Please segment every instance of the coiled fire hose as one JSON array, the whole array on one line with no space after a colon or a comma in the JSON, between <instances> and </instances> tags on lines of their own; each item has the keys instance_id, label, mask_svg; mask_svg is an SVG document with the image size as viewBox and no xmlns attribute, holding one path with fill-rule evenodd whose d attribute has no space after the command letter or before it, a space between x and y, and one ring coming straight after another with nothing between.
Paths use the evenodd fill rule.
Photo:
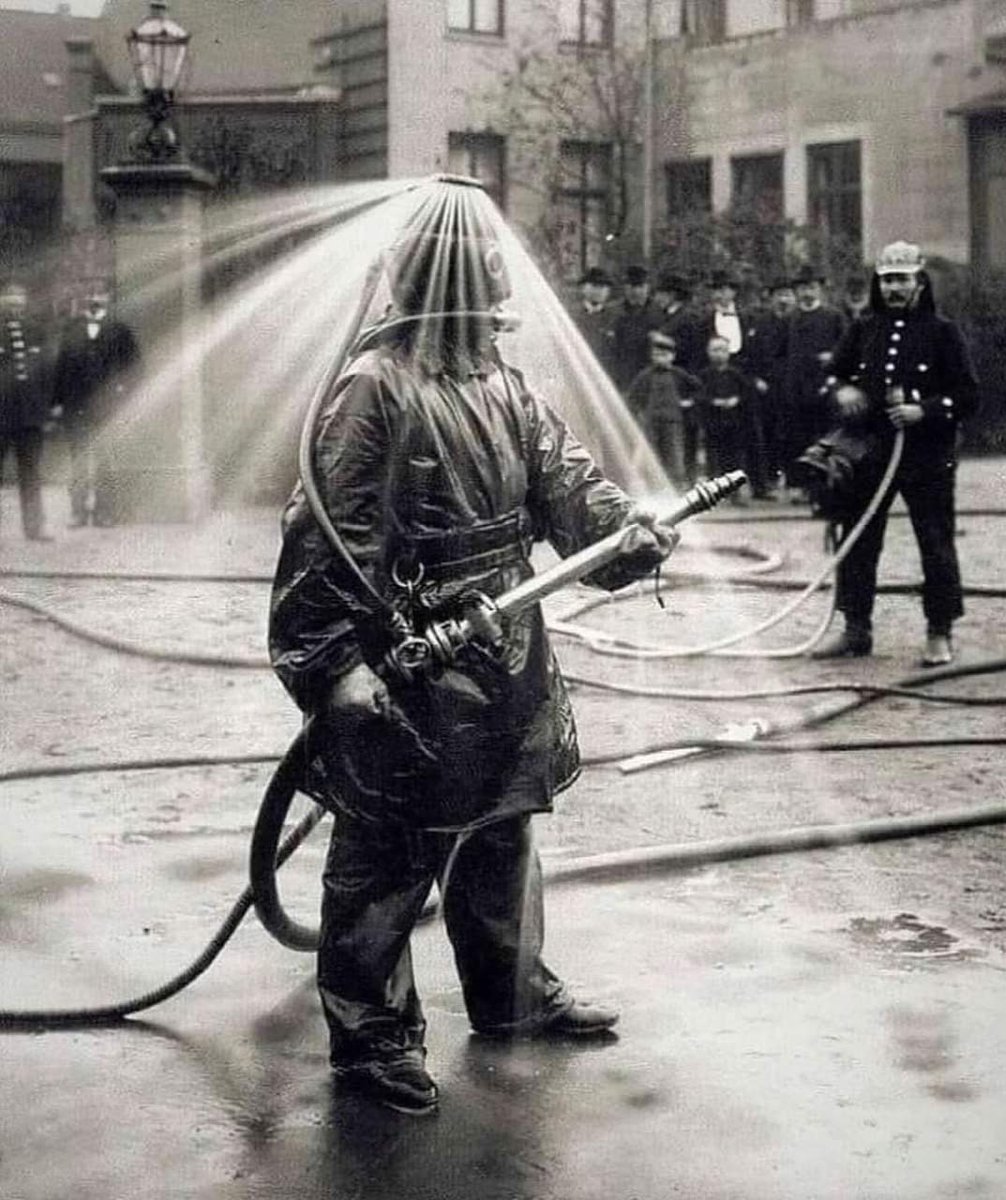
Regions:
<instances>
[{"instance_id":1,"label":"coiled fire hose","mask_svg":"<svg viewBox=\"0 0 1006 1200\"><path fill-rule=\"evenodd\" d=\"M898 428L884 473L867 507L822 569L797 596L768 618L749 628L697 646L682 647L633 644L571 623L571 618L615 599L607 596L586 601L549 626L553 631L587 643L596 653L643 659L659 659L708 655L726 656L727 649L767 631L784 621L833 575L851 551L885 499L892 485L903 454L905 434ZM802 656L810 651L826 632L834 616L836 593L832 593L831 603L823 620L808 638L795 646L774 650L733 651L730 657L781 658Z\"/></svg>"},{"instance_id":2,"label":"coiled fire hose","mask_svg":"<svg viewBox=\"0 0 1006 1200\"><path fill-rule=\"evenodd\" d=\"M250 859L251 881L203 953L186 970L159 988L128 1001L91 1008L32 1011L0 1010L0 1028L31 1026L54 1027L115 1021L160 1003L185 988L212 963L253 904L267 930L283 944L297 950L314 950L318 942L318 932L294 921L283 910L276 884L276 872L324 816L324 809L316 804L280 845L289 806L304 776L306 736L303 731L290 746L266 789L253 836ZM654 848L634 855L602 855L566 865L549 879L599 878L607 872L627 872L637 862L642 870L715 861L820 846L866 842L1006 821L1006 813L1000 805L985 809L809 830L789 830L752 839L731 839L695 846ZM568 618L553 625L554 631L580 637L600 653L626 652L642 657L716 654L783 621L838 567L883 500L899 464L903 435L899 430L888 466L871 503L828 566L783 610L758 626L697 648L633 647L570 625ZM316 392L305 425L300 454L302 487L320 525L336 549L352 563L331 526L314 482L311 455L314 428L324 399L358 335L376 288L376 273L368 282L333 369ZM888 690L907 690L945 678L1004 670L1004 660L928 672L923 676L909 676L891 689L860 690L856 697L837 706L823 705L789 729L819 724L874 699ZM640 752L640 757L733 750L783 752L794 750L843 748L843 743L816 747L724 737L669 744ZM170 655L188 663L257 667L263 664L258 656ZM780 652L750 652L762 656L784 657L805 653L824 632L827 622L808 643ZM108 637L103 644L132 653L144 653L143 647ZM941 744L987 744L998 739L941 739ZM40 606L1 594L0 599L38 611ZM101 638L64 621L64 627L100 642ZM357 572L379 605L385 605L361 572ZM567 560L568 579L577 578L574 565ZM599 755L585 763L596 765L609 761ZM763 727L758 734L778 732Z\"/></svg>"},{"instance_id":3,"label":"coiled fire hose","mask_svg":"<svg viewBox=\"0 0 1006 1200\"><path fill-rule=\"evenodd\" d=\"M114 1022L161 1003L185 988L210 966L254 903L262 923L282 944L305 952L317 947L318 932L295 921L282 909L275 874L326 814L324 808L315 804L280 845L287 812L304 774L304 733L291 744L271 779L255 826L250 859L251 883L237 901L208 946L191 965L164 985L130 1000L89 1008L46 1010L0 1010L0 1028L57 1027ZM1006 807L996 804L982 808L843 825L803 827L754 836L599 855L569 862L547 872L549 882L628 877L637 874L767 854L910 837L1006 821ZM947 698L917 693L916 689L945 679L1003 671L1006 659L949 668L909 676L890 687L845 684L734 693L738 698L820 691L855 692L855 696L837 704L824 704L787 726L787 731L823 723L886 694L907 694L933 701L1003 704L1003 699ZM731 751L776 753L879 749L891 746L934 744L924 739L826 743L761 742L726 736L707 739L693 739L640 749L629 759L617 755L626 770L681 756ZM16 771L0 774L0 780L51 774L70 774L85 768L66 767L47 771ZM109 764L109 769L181 765L213 760L180 759L149 763ZM1006 738L939 739L939 745L999 744ZM651 694L723 698L723 693L708 694L649 688ZM585 766L597 766L613 761L615 756L585 757ZM268 761L275 756L240 756L246 762ZM783 731L763 725L758 734L763 737ZM583 680L579 681L620 690L619 685ZM202 662L202 656L187 655L185 661ZM252 665L239 659L233 665Z\"/></svg>"}]
</instances>

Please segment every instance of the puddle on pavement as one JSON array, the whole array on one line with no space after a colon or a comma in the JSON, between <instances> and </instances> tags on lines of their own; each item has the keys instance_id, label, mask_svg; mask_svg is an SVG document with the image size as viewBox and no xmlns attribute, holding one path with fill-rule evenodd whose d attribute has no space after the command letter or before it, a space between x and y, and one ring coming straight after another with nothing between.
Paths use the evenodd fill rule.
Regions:
<instances>
[{"instance_id":1,"label":"puddle on pavement","mask_svg":"<svg viewBox=\"0 0 1006 1200\"><path fill-rule=\"evenodd\" d=\"M985 958L985 950L962 945L959 937L943 926L928 924L912 913L900 913L893 917L857 917L850 920L847 930L858 945L880 951L908 963L931 961L969 961Z\"/></svg>"}]
</instances>

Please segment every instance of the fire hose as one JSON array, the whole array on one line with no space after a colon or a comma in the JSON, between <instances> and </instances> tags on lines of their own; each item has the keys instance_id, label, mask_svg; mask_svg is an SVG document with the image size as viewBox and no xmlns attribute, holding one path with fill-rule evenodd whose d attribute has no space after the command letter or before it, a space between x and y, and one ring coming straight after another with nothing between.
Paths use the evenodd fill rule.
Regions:
<instances>
[{"instance_id":1,"label":"fire hose","mask_svg":"<svg viewBox=\"0 0 1006 1200\"><path fill-rule=\"evenodd\" d=\"M29 1025L55 1027L116 1021L160 1003L180 991L209 967L253 904L263 926L283 945L306 952L317 948L318 932L289 918L279 898L275 873L323 818L326 810L316 804L280 844L287 814L305 771L303 731L288 749L267 787L255 826L250 853L250 882L203 953L183 972L159 988L131 1000L97 1008L22 1012L0 1009L0 1029ZM491 648L504 636L506 622L548 596L615 559L630 546L631 526L541 572L495 600L482 596L472 597L459 615L430 623L423 630L400 629L400 640L390 653L387 666L405 680L444 668L463 645L478 639ZM781 852L795 849L908 836L1006 820L1006 810L993 809L871 823L852 827L781 831L778 835L642 852L640 862L668 865ZM623 770L637 770L685 756L734 750L782 753L806 748L798 744L756 741L786 729L758 721L740 737L724 736L645 748L628 761L618 756ZM706 511L746 481L740 471L693 488L662 521L673 526L698 512ZM853 698L817 706L806 718L789 724L788 729L822 723L878 697L888 689L859 689ZM751 630L686 653L714 652L778 623L819 586L842 560L836 557L781 614ZM896 472L903 438L899 433L883 479L865 513L843 544L846 552L877 509ZM923 683L961 674L1003 670L1006 663L996 662L909 677L890 690L909 692ZM588 873L628 869L624 854L606 868L603 854L582 867ZM310 467L305 469L302 444L302 468L308 501L321 507ZM235 656L230 666L253 666L259 661ZM185 655L183 660L195 663L209 661L209 656ZM312 427L320 407L316 403L304 428ZM578 878L576 867L566 866L564 878ZM584 765L599 765L610 760L598 755ZM987 743L990 739L963 739L968 744ZM140 652L140 648L126 644L127 652ZM561 621L556 632L566 632ZM666 647L656 652L667 657Z\"/></svg>"},{"instance_id":2,"label":"fire hose","mask_svg":"<svg viewBox=\"0 0 1006 1200\"><path fill-rule=\"evenodd\" d=\"M280 845L289 806L304 776L306 739L303 731L290 746L266 790L252 840L250 868L251 882L206 950L192 966L166 985L131 1001L92 1009L33 1012L0 1011L0 1028L28 1024L55 1026L116 1020L159 1003L182 989L208 967L253 904L265 928L283 944L299 950L314 950L318 941L318 933L289 919L279 902L275 873L325 814L317 804ZM385 662L387 670L406 682L446 668L464 646L477 641L492 651L504 639L507 623L558 590L609 563L631 548L632 525L534 576L500 597L472 596L456 615L429 621L419 630L405 626L397 612L396 639ZM340 372L375 293L378 276L371 274L332 372L316 393L304 425L300 451L301 485L316 519L336 551L345 558L377 606L390 609L346 551L326 512L314 480L311 452L316 421L331 382ZM852 829L803 840L805 844L847 844L851 840L866 841L1006 820L1000 807L977 814L944 814L928 820L875 822L873 830ZM734 472L694 487L662 521L670 527L710 507L746 482L742 472ZM837 559L778 615L758 627L704 646L678 652L691 654L716 653L783 620L835 570L842 557ZM754 750L753 739L725 737L656 748L652 753L667 756L729 749ZM706 852L734 857L798 848L799 838L777 835L746 846L737 841ZM903 438L899 431L886 473L869 507L843 545L846 553L881 503L897 470ZM837 705L822 705L803 724L820 723L876 697L861 695ZM1003 669L1003 661L925 674L925 681ZM641 647L636 653L667 657L667 648ZM822 628L809 643L784 653L801 654L824 632ZM779 752L793 748L778 743L757 748ZM910 691L920 680L910 676L899 685ZM607 654L611 642L598 638L595 646ZM596 858L585 869L588 873L602 869ZM779 730L762 727L753 737ZM235 660L233 665L254 665L246 660ZM558 633L576 629L559 624ZM199 655L186 661L206 661Z\"/></svg>"},{"instance_id":3,"label":"fire hose","mask_svg":"<svg viewBox=\"0 0 1006 1200\"><path fill-rule=\"evenodd\" d=\"M318 932L291 919L282 908L275 873L322 819L326 810L316 804L280 845L288 810L304 774L304 733L289 747L266 789L253 835L250 858L250 882L203 953L186 970L161 987L131 1000L97 1008L22 1012L0 1010L0 1029L29 1025L55 1027L116 1021L162 1002L183 989L210 966L253 904L263 926L286 947L305 951L317 948ZM632 538L629 527L540 573L495 600L475 596L459 616L432 623L421 631L407 631L388 664L406 679L424 671L442 669L461 646L479 638L490 646L502 636L506 622L553 593L621 555ZM640 863L669 865L790 851L795 849L908 836L1006 820L1006 811L993 805L993 809L868 823L850 827L781 831L776 835L641 852ZM618 756L623 770L637 770L681 757L734 750L782 753L811 747L788 743L762 743L754 740L785 731L782 727L760 722L739 737L725 736L645 748L628 761ZM671 526L711 507L745 481L739 472L693 489L664 520ZM857 689L854 698L819 706L801 721L790 723L788 729L821 723L874 699L889 689ZM1006 663L998 662L908 677L890 690L909 692L922 684L961 674L1003 670ZM588 877L597 872L627 870L632 856L600 856L583 865ZM845 544L865 526L893 478L898 456L894 454L872 504ZM802 591L800 602L820 585L828 570ZM567 864L562 877L579 878L574 864ZM584 765L599 765L610 760L597 755ZM188 655L185 661L202 662L204 656ZM964 739L969 744L988 743L989 739ZM253 661L236 659L232 665L253 665Z\"/></svg>"},{"instance_id":4,"label":"fire hose","mask_svg":"<svg viewBox=\"0 0 1006 1200\"><path fill-rule=\"evenodd\" d=\"M246 888L205 950L188 968L162 986L130 1000L96 1007L55 1010L0 1010L0 1029L65 1027L115 1022L161 1003L185 988L210 966L254 903L266 928L284 944L304 951L316 946L316 932L291 920L281 908L274 875L326 814L321 805L314 805L277 848L285 817L303 774L303 736L297 737L272 777L256 826L251 861L252 884ZM1006 805L992 805L976 809L939 812L922 817L903 817L848 824L784 829L771 833L597 855L564 863L545 873L549 883L618 878L750 857L834 846L870 843L1006 822ZM861 694L841 705L821 706L800 724L820 724L884 694L914 694L920 686L958 677L1006 671L1006 659L964 666L952 666L908 677L892 687L870 687L858 684L808 686L807 691L855 691ZM726 737L691 741L688 746L654 748L655 755L706 754L733 750L742 752L881 748L892 743L766 744ZM94 768L70 767L35 771L11 771L0 778L12 779L71 773ZM183 760L116 765L124 769L183 765L211 760ZM953 739L955 745L1001 743L1004 739ZM247 762L274 760L275 756L243 756ZM584 765L598 765L607 760L598 755ZM1002 703L1002 698L990 698L973 703ZM763 725L762 737L779 731ZM750 696L773 694L762 690Z\"/></svg>"}]
</instances>

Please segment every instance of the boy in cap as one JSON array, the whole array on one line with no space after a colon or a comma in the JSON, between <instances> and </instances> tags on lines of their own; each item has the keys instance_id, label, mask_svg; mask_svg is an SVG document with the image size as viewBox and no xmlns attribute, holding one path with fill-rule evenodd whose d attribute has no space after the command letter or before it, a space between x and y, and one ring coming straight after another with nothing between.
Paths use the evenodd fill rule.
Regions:
<instances>
[{"instance_id":1,"label":"boy in cap","mask_svg":"<svg viewBox=\"0 0 1006 1200\"><path fill-rule=\"evenodd\" d=\"M730 344L725 336L715 334L709 339L707 350L709 364L699 375L701 386L701 418L707 456L707 470L710 475L717 475L739 468L743 469L748 461L751 408L751 381L732 360ZM739 493L734 493L730 501L736 505L745 503Z\"/></svg>"},{"instance_id":2,"label":"boy in cap","mask_svg":"<svg viewBox=\"0 0 1006 1200\"><path fill-rule=\"evenodd\" d=\"M650 364L638 374L628 390L627 402L631 412L643 430L672 482L681 490L695 483L699 443L699 426L696 398L701 386L697 378L676 364L676 345L673 336L661 330L652 330L649 335Z\"/></svg>"},{"instance_id":3,"label":"boy in cap","mask_svg":"<svg viewBox=\"0 0 1006 1200\"><path fill-rule=\"evenodd\" d=\"M837 607L845 619L845 628L818 648L815 658L858 657L872 653L872 618L878 566L889 508L898 492L905 501L919 548L923 575L922 602L927 631L920 665L937 666L952 661L951 624L963 614L961 579L955 545L955 510L956 444L960 422L972 415L978 407L978 385L963 336L955 323L937 314L930 283L918 245L899 240L884 247L877 260L871 286L871 308L851 325L835 352L831 368L836 380L835 397L842 423L877 437L884 460L889 457L897 429L904 432L903 454L891 487L875 514L837 570ZM850 512L842 525L843 536L857 522L870 499L866 497L858 511Z\"/></svg>"}]
</instances>

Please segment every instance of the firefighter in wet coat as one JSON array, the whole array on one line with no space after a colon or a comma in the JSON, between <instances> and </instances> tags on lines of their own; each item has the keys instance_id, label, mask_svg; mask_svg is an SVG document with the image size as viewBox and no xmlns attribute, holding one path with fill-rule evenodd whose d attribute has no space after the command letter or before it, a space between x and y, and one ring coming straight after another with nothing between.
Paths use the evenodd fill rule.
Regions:
<instances>
[{"instance_id":1,"label":"firefighter in wet coat","mask_svg":"<svg viewBox=\"0 0 1006 1200\"><path fill-rule=\"evenodd\" d=\"M439 182L406 225L385 260L393 305L386 320L366 334L333 385L317 425L313 456L319 492L351 562L331 546L299 487L287 508L271 607L270 652L277 675L309 718L307 791L333 811L335 823L324 873L318 986L330 1034L331 1064L342 1083L404 1113L426 1113L437 1107L437 1087L425 1068L424 1016L411 969L410 934L436 881L471 1026L488 1037L598 1035L611 1030L618 1013L576 1000L543 961L542 878L529 821L578 775L578 750L571 707L537 607L510 622L501 646L465 645L445 668L406 679L388 665L401 630L454 610L475 592L496 597L531 575L530 549L545 538L564 556L647 514L602 473L562 419L497 355L491 320L511 288L492 228L496 210L479 188ZM654 569L673 548L678 535L651 525L640 530L635 550L604 569L596 583L616 588Z\"/></svg>"}]
</instances>

